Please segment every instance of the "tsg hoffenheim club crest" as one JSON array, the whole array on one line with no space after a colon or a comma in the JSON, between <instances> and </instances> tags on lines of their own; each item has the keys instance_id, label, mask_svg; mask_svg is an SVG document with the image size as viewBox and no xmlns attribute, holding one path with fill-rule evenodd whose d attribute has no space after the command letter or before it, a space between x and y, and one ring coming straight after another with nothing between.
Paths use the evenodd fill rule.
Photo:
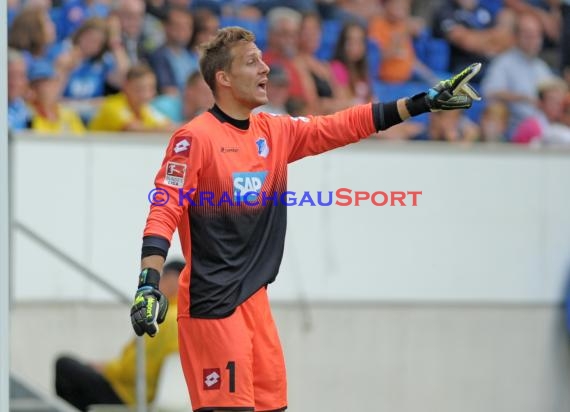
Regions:
<instances>
[{"instance_id":1,"label":"tsg hoffenheim club crest","mask_svg":"<svg viewBox=\"0 0 570 412\"><path fill-rule=\"evenodd\" d=\"M258 151L258 155L265 158L268 156L269 152L270 151L265 138L261 137L256 141L256 143Z\"/></svg>"}]
</instances>

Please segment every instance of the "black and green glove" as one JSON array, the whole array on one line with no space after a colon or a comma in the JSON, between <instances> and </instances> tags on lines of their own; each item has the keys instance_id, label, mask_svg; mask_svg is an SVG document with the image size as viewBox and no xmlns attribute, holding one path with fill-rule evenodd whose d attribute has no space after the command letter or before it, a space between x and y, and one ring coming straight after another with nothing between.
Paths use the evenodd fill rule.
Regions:
<instances>
[{"instance_id":1,"label":"black and green glove","mask_svg":"<svg viewBox=\"0 0 570 412\"><path fill-rule=\"evenodd\" d=\"M153 338L159 330L159 325L164 322L168 308L168 300L159 290L160 273L156 270L151 268L145 268L140 273L138 287L131 310L131 321L135 332L139 337L146 333Z\"/></svg>"},{"instance_id":2,"label":"black and green glove","mask_svg":"<svg viewBox=\"0 0 570 412\"><path fill-rule=\"evenodd\" d=\"M413 116L428 112L434 112L442 110L446 110L467 109L471 107L474 100L481 100L481 97L473 87L469 85L469 81L481 70L481 63L474 63L456 75L449 79L443 80L438 83L427 91L416 95L406 100L406 106L411 116Z\"/></svg>"}]
</instances>

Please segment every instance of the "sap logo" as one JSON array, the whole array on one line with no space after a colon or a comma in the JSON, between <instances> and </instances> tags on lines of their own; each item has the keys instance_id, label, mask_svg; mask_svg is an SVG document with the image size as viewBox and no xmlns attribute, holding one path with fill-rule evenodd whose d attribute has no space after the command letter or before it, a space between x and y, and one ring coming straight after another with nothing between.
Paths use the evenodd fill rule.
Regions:
<instances>
[{"instance_id":1,"label":"sap logo","mask_svg":"<svg viewBox=\"0 0 570 412\"><path fill-rule=\"evenodd\" d=\"M255 201L259 195L266 178L268 171L262 171L260 172L236 172L232 174L234 193L234 201L238 202L245 201Z\"/></svg>"}]
</instances>

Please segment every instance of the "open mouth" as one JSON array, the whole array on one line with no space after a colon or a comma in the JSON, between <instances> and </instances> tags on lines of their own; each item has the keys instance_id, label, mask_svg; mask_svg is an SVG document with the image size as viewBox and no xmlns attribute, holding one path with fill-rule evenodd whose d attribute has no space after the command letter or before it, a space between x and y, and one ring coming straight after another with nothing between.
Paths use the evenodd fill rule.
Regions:
<instances>
[{"instance_id":1,"label":"open mouth","mask_svg":"<svg viewBox=\"0 0 570 412\"><path fill-rule=\"evenodd\" d=\"M264 92L268 91L267 90L267 79L260 81L257 85L258 90Z\"/></svg>"}]
</instances>

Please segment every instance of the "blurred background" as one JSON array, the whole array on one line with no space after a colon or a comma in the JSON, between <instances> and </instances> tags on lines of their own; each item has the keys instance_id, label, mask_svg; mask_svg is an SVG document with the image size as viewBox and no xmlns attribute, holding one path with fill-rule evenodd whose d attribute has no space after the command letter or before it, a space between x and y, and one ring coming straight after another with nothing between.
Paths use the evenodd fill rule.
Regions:
<instances>
[{"instance_id":1,"label":"blurred background","mask_svg":"<svg viewBox=\"0 0 570 412\"><path fill-rule=\"evenodd\" d=\"M270 69L268 89L269 103L255 110L295 115L323 115L369 101L388 101L418 93L474 62L483 62L483 70L471 83L484 97L469 110L424 114L359 143L290 165L288 190L318 192L346 188L368 191L423 191L416 206L377 207L365 201L361 206L291 207L282 271L269 290L287 361L290 411L463 411L570 412L569 280L570 270L570 69L570 2L566 0L114 0L8 0L8 119L10 167L11 237L10 343L11 411L74 411L56 392L56 361L63 353L95 366L121 358L134 336L128 314L139 270L142 233L149 206L148 196L172 131L212 106L213 98L199 72L200 46L222 27L240 25L252 31ZM176 365L169 369L157 363L148 406L160 410L191 410ZM182 257L176 234L168 259Z\"/></svg>"}]
</instances>

